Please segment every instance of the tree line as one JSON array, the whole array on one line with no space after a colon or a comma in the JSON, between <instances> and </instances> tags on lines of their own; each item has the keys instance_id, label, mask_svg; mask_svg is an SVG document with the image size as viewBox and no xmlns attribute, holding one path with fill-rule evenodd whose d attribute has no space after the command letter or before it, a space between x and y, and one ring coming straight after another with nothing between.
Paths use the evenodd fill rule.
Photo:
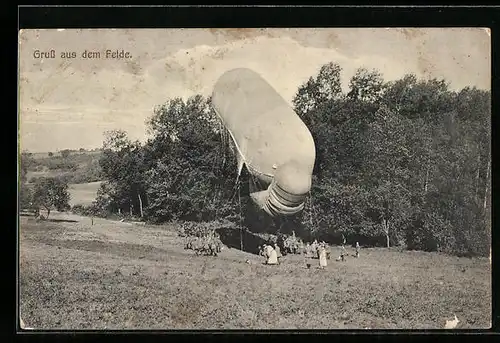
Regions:
<instances>
[{"instance_id":1,"label":"tree line","mask_svg":"<svg viewBox=\"0 0 500 343\"><path fill-rule=\"evenodd\" d=\"M407 75L396 81L386 82L377 70L359 69L351 79L347 95L341 91L341 67L331 62L323 66L317 75L301 85L293 101L295 108L310 129L315 139L318 154L312 200L308 209L316 220L316 225L309 229L323 231L327 235L337 231L350 235L376 238L377 233L385 238L385 245L403 245L410 249L441 251L462 255L488 255L490 250L491 178L490 132L491 92L468 87L452 92L444 79L419 80L415 75Z\"/></svg>"},{"instance_id":2,"label":"tree line","mask_svg":"<svg viewBox=\"0 0 500 343\"><path fill-rule=\"evenodd\" d=\"M490 92L471 87L452 92L446 80L420 79L411 74L394 81L386 81L378 71L360 68L350 80L348 90L342 91L342 67L335 63L327 63L299 87L293 99L293 107L312 133L316 146L317 156L313 174L313 186L303 212L293 217L273 220L254 208L248 196L248 175L244 173L238 177L234 146L210 105L210 99L197 95L185 100L174 98L157 107L147 123L149 137L145 143L130 140L126 132L118 130L107 132L99 162L104 181L89 213L104 216L119 214L137 217L156 223L179 220L208 222L222 219L253 230L293 231L307 239L317 238L337 243L343 235L348 241L373 246L398 246L409 249L440 251L457 255L488 255L490 251L491 216Z\"/></svg>"}]
</instances>

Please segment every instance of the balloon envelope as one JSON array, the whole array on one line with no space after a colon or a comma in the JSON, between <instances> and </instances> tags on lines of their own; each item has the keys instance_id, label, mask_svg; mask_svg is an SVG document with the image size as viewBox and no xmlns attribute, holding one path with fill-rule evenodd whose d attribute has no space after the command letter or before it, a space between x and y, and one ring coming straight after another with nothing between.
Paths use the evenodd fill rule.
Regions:
<instances>
[{"instance_id":1,"label":"balloon envelope","mask_svg":"<svg viewBox=\"0 0 500 343\"><path fill-rule=\"evenodd\" d=\"M238 152L238 160L245 165L250 174L261 182L267 189L254 191L251 195L253 200L270 215L285 215L297 213L303 208L305 198L311 187L311 181L315 158L315 147L313 139L307 127L289 105L272 86L257 73L249 69L239 68L228 71L221 76L215 85L212 96L212 105L232 137Z\"/></svg>"}]
</instances>

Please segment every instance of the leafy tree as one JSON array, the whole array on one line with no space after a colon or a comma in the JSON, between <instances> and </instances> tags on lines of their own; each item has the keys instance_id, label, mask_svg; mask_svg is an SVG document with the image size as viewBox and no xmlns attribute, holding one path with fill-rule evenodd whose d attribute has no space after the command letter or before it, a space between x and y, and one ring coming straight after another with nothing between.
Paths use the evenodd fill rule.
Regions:
<instances>
[{"instance_id":1,"label":"leafy tree","mask_svg":"<svg viewBox=\"0 0 500 343\"><path fill-rule=\"evenodd\" d=\"M59 211L63 211L70 208L69 204L70 196L68 189L68 184L58 178L39 178L34 186L33 195L33 201L36 207L40 207L40 206L45 208L47 212L47 218L49 217L51 209L55 208Z\"/></svg>"},{"instance_id":2,"label":"leafy tree","mask_svg":"<svg viewBox=\"0 0 500 343\"><path fill-rule=\"evenodd\" d=\"M24 183L28 181L27 178L28 171L33 169L37 166L36 160L32 157L32 153L31 153L27 151L23 151L21 154L19 162L20 175L20 179L21 183Z\"/></svg>"},{"instance_id":3,"label":"leafy tree","mask_svg":"<svg viewBox=\"0 0 500 343\"><path fill-rule=\"evenodd\" d=\"M458 92L449 91L446 80L419 80L412 74L395 81L385 82L378 71L360 68L351 79L347 95L333 96L327 99L320 94L317 75L312 77L299 88L294 99L296 110L309 128L315 140L317 149L313 188L302 218L302 224L310 231L335 240L339 233L375 243L380 235L385 236L385 245L406 245L410 248L444 251L457 254L487 254L489 250L488 234L489 230L491 163L489 139L490 97L488 92L467 87Z\"/></svg>"},{"instance_id":4,"label":"leafy tree","mask_svg":"<svg viewBox=\"0 0 500 343\"><path fill-rule=\"evenodd\" d=\"M148 176L148 196L151 200L147 210L148 216L155 221L176 219L191 220L211 220L230 215L235 206L230 197L233 192L236 165L233 154L229 151L229 139L210 105L210 100L196 95L186 101L176 98L157 108L149 123L150 131L153 136L145 146L145 155L149 165Z\"/></svg>"},{"instance_id":5,"label":"leafy tree","mask_svg":"<svg viewBox=\"0 0 500 343\"><path fill-rule=\"evenodd\" d=\"M341 78L341 67L337 64L331 62L322 66L315 77L310 77L307 82L301 85L298 90L292 101L296 112L301 116L303 116L307 113L328 101L341 98L342 97Z\"/></svg>"},{"instance_id":6,"label":"leafy tree","mask_svg":"<svg viewBox=\"0 0 500 343\"><path fill-rule=\"evenodd\" d=\"M404 113L407 108L408 104L411 104L413 90L416 85L418 81L416 76L413 74L407 74L401 79L386 83L385 91L382 98L384 105L397 113L403 112Z\"/></svg>"},{"instance_id":7,"label":"leafy tree","mask_svg":"<svg viewBox=\"0 0 500 343\"><path fill-rule=\"evenodd\" d=\"M353 100L356 100L373 103L377 103L382 97L385 89L385 84L381 73L375 70L370 71L365 68L359 68L351 79L349 85L350 91L347 95L347 97Z\"/></svg>"},{"instance_id":8,"label":"leafy tree","mask_svg":"<svg viewBox=\"0 0 500 343\"><path fill-rule=\"evenodd\" d=\"M103 151L99 163L103 174L107 180L113 187L113 200L121 211L123 209L128 209L130 214L137 213L142 217L145 198L145 190L143 154L143 149L139 141L132 142L127 136L126 132L119 130L106 132L106 138L103 144Z\"/></svg>"},{"instance_id":9,"label":"leafy tree","mask_svg":"<svg viewBox=\"0 0 500 343\"><path fill-rule=\"evenodd\" d=\"M28 170L31 169L35 165L35 161L32 156L32 154L24 150L21 154L19 162L20 175L19 176L19 203L20 209L27 209L32 207L33 197L32 191L28 185L27 186L28 178L27 180Z\"/></svg>"},{"instance_id":10,"label":"leafy tree","mask_svg":"<svg viewBox=\"0 0 500 343\"><path fill-rule=\"evenodd\" d=\"M30 187L24 183L20 183L19 194L19 203L20 209L31 209L32 207L33 195Z\"/></svg>"}]
</instances>

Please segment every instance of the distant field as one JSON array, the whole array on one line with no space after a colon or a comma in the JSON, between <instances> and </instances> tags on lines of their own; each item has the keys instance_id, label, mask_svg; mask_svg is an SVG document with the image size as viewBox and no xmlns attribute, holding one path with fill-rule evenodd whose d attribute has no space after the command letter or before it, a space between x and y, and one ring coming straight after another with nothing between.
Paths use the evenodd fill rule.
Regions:
<instances>
[{"instance_id":1,"label":"distant field","mask_svg":"<svg viewBox=\"0 0 500 343\"><path fill-rule=\"evenodd\" d=\"M62 157L60 153L54 153L53 156L49 156L48 153L36 153L32 154L33 162L29 164L27 176L28 182L35 182L35 178L46 177L64 177L68 183L80 183L93 182L100 179L100 169L99 160L101 151L86 151L84 152L72 152L66 157Z\"/></svg>"},{"instance_id":2,"label":"distant field","mask_svg":"<svg viewBox=\"0 0 500 343\"><path fill-rule=\"evenodd\" d=\"M36 152L31 154L35 159L39 159L62 156L60 152L57 152L53 153L53 156L49 156L49 152ZM86 150L87 151L74 151L70 153L73 155L94 155L99 154L102 152L99 150L94 150L90 151Z\"/></svg>"},{"instance_id":3,"label":"distant field","mask_svg":"<svg viewBox=\"0 0 500 343\"><path fill-rule=\"evenodd\" d=\"M41 171L28 171L27 176L28 180L30 180L30 182L33 178L48 177L55 177L67 175L71 174L71 172L67 172L59 170L45 170Z\"/></svg>"},{"instance_id":4,"label":"distant field","mask_svg":"<svg viewBox=\"0 0 500 343\"><path fill-rule=\"evenodd\" d=\"M70 205L73 206L78 204L87 206L91 204L95 199L97 195L97 192L102 181L89 183L81 184L69 184L70 200Z\"/></svg>"},{"instance_id":5,"label":"distant field","mask_svg":"<svg viewBox=\"0 0 500 343\"><path fill-rule=\"evenodd\" d=\"M150 226L95 218L93 227L89 218L56 212L50 216L54 221L37 222L32 218L20 217L20 312L26 325L40 329L317 329L443 329L446 320L456 315L460 321L456 329L488 328L491 324L491 269L489 260L482 258L461 258L434 253L399 251L395 249L361 249L360 258L349 257L345 263L330 260L325 270L318 269L318 260L308 259L313 267L306 269L306 260L302 255L285 256L280 266L263 265L261 256L227 248L216 257L195 256L192 250L183 250L184 240L177 235L175 226ZM339 247L332 247L333 256L340 251Z\"/></svg>"}]
</instances>

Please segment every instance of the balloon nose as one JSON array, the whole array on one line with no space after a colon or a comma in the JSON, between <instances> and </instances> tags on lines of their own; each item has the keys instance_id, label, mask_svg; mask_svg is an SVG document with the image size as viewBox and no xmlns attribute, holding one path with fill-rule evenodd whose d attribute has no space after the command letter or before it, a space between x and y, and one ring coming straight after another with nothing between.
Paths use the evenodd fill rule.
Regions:
<instances>
[{"instance_id":1,"label":"balloon nose","mask_svg":"<svg viewBox=\"0 0 500 343\"><path fill-rule=\"evenodd\" d=\"M288 162L277 167L274 177L274 180L279 187L288 193L295 195L302 195L304 196L310 191L312 182L312 171L306 166L294 160Z\"/></svg>"},{"instance_id":2,"label":"balloon nose","mask_svg":"<svg viewBox=\"0 0 500 343\"><path fill-rule=\"evenodd\" d=\"M272 215L282 214L280 215L289 215L297 213L303 209L306 196L310 190L312 182L311 177L311 173L302 165L295 161L291 161L278 167L277 167L266 204L266 211Z\"/></svg>"}]
</instances>

